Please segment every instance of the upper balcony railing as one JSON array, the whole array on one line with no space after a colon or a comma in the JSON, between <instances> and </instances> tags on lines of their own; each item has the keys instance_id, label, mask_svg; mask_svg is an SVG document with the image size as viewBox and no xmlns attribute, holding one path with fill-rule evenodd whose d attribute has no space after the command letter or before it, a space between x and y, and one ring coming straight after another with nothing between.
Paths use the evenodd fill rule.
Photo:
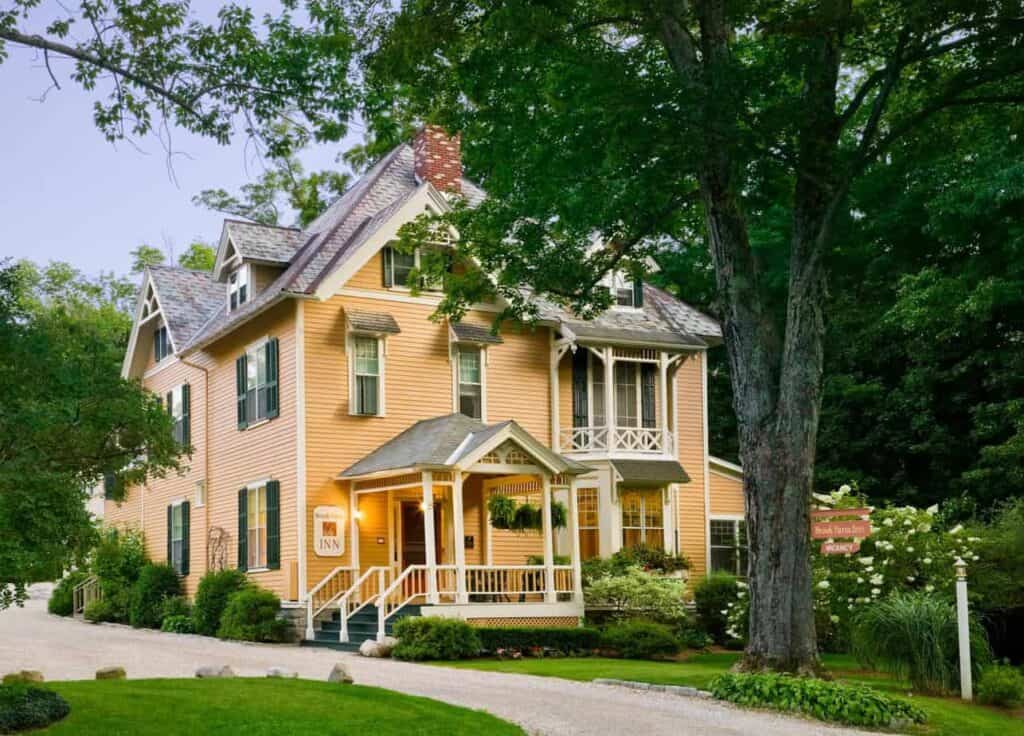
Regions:
<instances>
[{"instance_id":1,"label":"upper balcony railing","mask_svg":"<svg viewBox=\"0 0 1024 736\"><path fill-rule=\"evenodd\" d=\"M605 453L623 452L653 454L670 454L673 444L672 433L665 429L654 427L576 427L563 429L561 435L560 451L570 453L576 452Z\"/></svg>"}]
</instances>

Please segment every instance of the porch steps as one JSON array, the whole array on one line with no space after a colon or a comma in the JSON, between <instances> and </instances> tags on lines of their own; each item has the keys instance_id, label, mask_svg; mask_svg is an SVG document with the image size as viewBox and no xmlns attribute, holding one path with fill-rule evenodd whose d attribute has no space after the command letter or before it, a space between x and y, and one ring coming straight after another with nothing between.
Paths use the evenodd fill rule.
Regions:
<instances>
[{"instance_id":1,"label":"porch steps","mask_svg":"<svg viewBox=\"0 0 1024 736\"><path fill-rule=\"evenodd\" d=\"M353 615L348 622L349 642L342 643L338 640L340 632L340 612L334 611L331 617L318 620L315 624L314 640L305 640L300 643L304 646L325 648L341 651L356 652L363 641L375 639L377 634L378 620L376 607L370 605ZM420 606L408 604L391 616L386 623L386 633L391 634L395 622L401 618L420 615Z\"/></svg>"}]
</instances>

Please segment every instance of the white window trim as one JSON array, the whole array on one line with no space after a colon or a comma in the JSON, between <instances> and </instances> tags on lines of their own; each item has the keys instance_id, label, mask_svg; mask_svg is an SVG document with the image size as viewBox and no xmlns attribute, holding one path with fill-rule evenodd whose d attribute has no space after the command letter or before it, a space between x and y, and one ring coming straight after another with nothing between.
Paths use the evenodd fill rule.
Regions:
<instances>
[{"instance_id":1,"label":"white window trim","mask_svg":"<svg viewBox=\"0 0 1024 736\"><path fill-rule=\"evenodd\" d=\"M346 336L346 345L348 380L349 415L355 417L386 417L386 369L387 341L385 336L350 330ZM360 413L355 411L356 381L355 338L363 338L376 339L378 344L378 364L379 368L378 385L378 400L377 413L373 414Z\"/></svg>"},{"instance_id":2,"label":"white window trim","mask_svg":"<svg viewBox=\"0 0 1024 736\"><path fill-rule=\"evenodd\" d=\"M263 489L264 497L264 502L266 505L267 485L272 479L268 478L260 481L255 481L246 485L246 564L247 568L246 572L260 572L269 570L266 560L267 554L267 549L262 550L264 562L262 566L254 567L249 567L249 557L252 548L249 539L250 532L254 528L249 524L250 508L250 493L255 490L258 498L260 489ZM265 525L262 529L268 529ZM267 512L265 506L263 511ZM257 520L259 515L257 509Z\"/></svg>"},{"instance_id":3,"label":"white window trim","mask_svg":"<svg viewBox=\"0 0 1024 736\"><path fill-rule=\"evenodd\" d=\"M246 357L247 369L248 370L249 361L255 361L258 367L259 354L270 340L270 335L264 335L248 345L243 349L243 353ZM248 431L267 423L271 421L271 417L258 417L246 423L245 431ZM246 385L246 391L249 391L247 374ZM258 378L257 376L257 405L258 403ZM280 386L280 376L277 384Z\"/></svg>"},{"instance_id":4,"label":"white window trim","mask_svg":"<svg viewBox=\"0 0 1024 736\"><path fill-rule=\"evenodd\" d=\"M617 271L606 276L603 283L610 289L612 300L611 310L632 313L643 313L643 307L638 307L633 303L626 305L619 304L617 300L617 289L622 289L629 288L631 292L631 301L634 281L621 272Z\"/></svg>"},{"instance_id":5,"label":"white window trim","mask_svg":"<svg viewBox=\"0 0 1024 736\"><path fill-rule=\"evenodd\" d=\"M241 263L238 267L228 274L226 286L227 287L226 302L229 313L235 311L245 304L250 302L254 299L251 264L246 263ZM241 288L241 284L232 284L232 277L241 274L245 276L244 283L246 290L246 299L232 310L231 306L231 295Z\"/></svg>"},{"instance_id":6,"label":"white window trim","mask_svg":"<svg viewBox=\"0 0 1024 736\"><path fill-rule=\"evenodd\" d=\"M621 549L625 549L625 530L640 530L641 545L648 545L648 531L653 532L662 548L668 552L669 548L665 543L665 531L667 527L668 516L666 512L665 495L664 491L660 491L641 489L625 489L623 493L639 493L641 502L640 514L641 526L628 526L624 524L623 516L625 512L623 499L621 495L619 501L619 532ZM656 505L661 508L662 517L660 526L648 526L646 522L647 517L646 508L648 494L652 496L656 492L661 498Z\"/></svg>"},{"instance_id":7,"label":"white window trim","mask_svg":"<svg viewBox=\"0 0 1024 736\"><path fill-rule=\"evenodd\" d=\"M171 340L169 328L166 321L154 328L153 337L153 345L154 364L149 370L164 366L170 358L175 357L175 351ZM167 353L160 359L156 361L155 351L156 335L162 329L167 335Z\"/></svg>"},{"instance_id":8,"label":"white window trim","mask_svg":"<svg viewBox=\"0 0 1024 736\"><path fill-rule=\"evenodd\" d=\"M197 508L201 508L205 507L206 503L207 488L205 479L195 481L193 493L193 506Z\"/></svg>"},{"instance_id":9,"label":"white window trim","mask_svg":"<svg viewBox=\"0 0 1024 736\"><path fill-rule=\"evenodd\" d=\"M487 393L487 366L488 362L487 347L481 344L451 342L449 354L452 367L452 404L454 413L461 413L459 385L459 361L458 352L464 343L479 350L480 354L481 388L481 416L479 420L485 424L487 423L488 410Z\"/></svg>"},{"instance_id":10,"label":"white window trim","mask_svg":"<svg viewBox=\"0 0 1024 736\"><path fill-rule=\"evenodd\" d=\"M173 519L174 510L180 510L186 499L177 499L170 504L172 511L171 535L170 544L173 553L174 542L173 533L174 526ZM184 531L184 518L182 515L181 524L182 536L179 541L182 545L182 553L184 550L184 542L185 538ZM179 568L174 565L173 556L172 559L168 560L168 564L180 574ZM184 556L182 559L182 563L184 563Z\"/></svg>"},{"instance_id":11,"label":"white window trim","mask_svg":"<svg viewBox=\"0 0 1024 736\"><path fill-rule=\"evenodd\" d=\"M391 263L391 271L390 276L391 286L387 289L411 294L412 288L406 285L401 285L396 282L394 268L394 259L392 256ZM413 251L414 263L414 268L418 271L421 267L421 247L417 246ZM435 294L444 291L439 288L431 288L425 287L417 290L421 293ZM385 247L391 247L393 255L398 252L394 247L390 245L391 240ZM450 244L437 243L436 247L446 247L451 248Z\"/></svg>"},{"instance_id":12,"label":"white window trim","mask_svg":"<svg viewBox=\"0 0 1024 736\"><path fill-rule=\"evenodd\" d=\"M715 548L721 548L720 545L712 545L710 532L711 522L716 521L741 522L745 523L746 519L744 514L716 514L708 517L708 534L707 538L708 550L708 573L712 572L711 559L711 550ZM738 524L734 526L734 538L736 542L736 549L739 550L738 529ZM740 577L745 577L744 573L738 573L734 571L726 571L730 574ZM749 556L749 537L747 548ZM737 556L737 565L741 559Z\"/></svg>"}]
</instances>

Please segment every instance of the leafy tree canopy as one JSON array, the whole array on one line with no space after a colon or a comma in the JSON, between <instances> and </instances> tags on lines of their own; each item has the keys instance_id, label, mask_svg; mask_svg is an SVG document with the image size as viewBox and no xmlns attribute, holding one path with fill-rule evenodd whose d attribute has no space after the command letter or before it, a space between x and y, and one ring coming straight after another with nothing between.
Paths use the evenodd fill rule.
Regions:
<instances>
[{"instance_id":1,"label":"leafy tree canopy","mask_svg":"<svg viewBox=\"0 0 1024 736\"><path fill-rule=\"evenodd\" d=\"M189 245L188 249L178 257L178 262L182 267L193 270L202 271L212 271L216 258L216 249L209 244L201 241L195 241Z\"/></svg>"},{"instance_id":2,"label":"leafy tree canopy","mask_svg":"<svg viewBox=\"0 0 1024 736\"><path fill-rule=\"evenodd\" d=\"M159 265L165 263L165 255L160 249L144 244L138 246L130 252L132 260L132 273L142 273L148 266Z\"/></svg>"}]
</instances>

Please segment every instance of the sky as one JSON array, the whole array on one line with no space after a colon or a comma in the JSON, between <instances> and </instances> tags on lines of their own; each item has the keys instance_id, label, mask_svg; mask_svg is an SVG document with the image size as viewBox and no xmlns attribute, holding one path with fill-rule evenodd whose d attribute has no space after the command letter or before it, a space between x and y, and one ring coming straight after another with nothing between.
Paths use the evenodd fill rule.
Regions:
<instances>
[{"instance_id":1,"label":"sky","mask_svg":"<svg viewBox=\"0 0 1024 736\"><path fill-rule=\"evenodd\" d=\"M173 178L169 173L166 153L156 137L114 144L108 143L92 122L92 102L102 89L87 94L69 78L73 64L50 57L62 89L51 89L42 103L38 100L51 84L41 59L33 50L9 46L10 56L0 64L0 258L28 258L40 263L65 260L91 276L105 270L125 274L130 271L130 250L143 243L180 254L195 238L216 243L225 215L192 205L191 198L203 189L221 187L233 192L259 174L263 167L241 135L228 146L174 131ZM308 170L335 167L336 155L360 140L356 130L346 142L310 149L301 157ZM267 0L251 2L254 7L272 8L276 3ZM54 16L46 11L46 2L40 19Z\"/></svg>"}]
</instances>

